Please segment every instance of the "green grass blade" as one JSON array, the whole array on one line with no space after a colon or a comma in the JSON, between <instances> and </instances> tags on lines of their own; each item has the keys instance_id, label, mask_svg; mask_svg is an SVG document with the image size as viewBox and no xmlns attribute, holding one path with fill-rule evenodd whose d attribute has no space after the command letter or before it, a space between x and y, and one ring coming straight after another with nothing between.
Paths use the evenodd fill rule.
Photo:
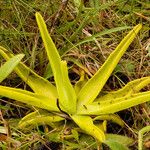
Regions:
<instances>
[{"instance_id":1,"label":"green grass blade","mask_svg":"<svg viewBox=\"0 0 150 150\"><path fill-rule=\"evenodd\" d=\"M50 64L51 65L54 76L59 97L59 102L61 105L63 110L69 113L74 114L76 111L76 101L75 92L67 76L68 76L68 74L66 68L66 66L65 68L62 61L61 63L61 59L58 52L56 47L51 38L49 34L45 23L44 20L40 14L41 13L36 13L36 19L40 30L41 36L43 40ZM64 77L63 73L65 73L65 76L67 77ZM66 79L68 80L65 80Z\"/></svg>"},{"instance_id":2,"label":"green grass blade","mask_svg":"<svg viewBox=\"0 0 150 150\"><path fill-rule=\"evenodd\" d=\"M117 47L110 55L103 65L102 66L97 72L85 85L81 90L78 95L77 100L78 98L78 106L80 107L84 105L85 104L91 103L97 96L103 87L110 76L112 72L118 63L120 59L128 47L136 36L140 29L141 29L142 25L140 24L136 26L125 36L125 37Z\"/></svg>"},{"instance_id":3,"label":"green grass blade","mask_svg":"<svg viewBox=\"0 0 150 150\"><path fill-rule=\"evenodd\" d=\"M21 60L24 56L23 54L18 54L20 55L17 55L13 57L9 60L2 66L1 65L0 72L0 82L1 82L11 73Z\"/></svg>"},{"instance_id":4,"label":"green grass blade","mask_svg":"<svg viewBox=\"0 0 150 150\"><path fill-rule=\"evenodd\" d=\"M53 85L48 81L37 74L28 67L22 63L20 62L16 67L14 70L18 75L25 83L29 85L34 92L45 96L51 98L49 99L53 98L57 98L58 97L56 87ZM8 60L12 57L14 56L14 55L4 48L0 46L0 55L3 56L4 59Z\"/></svg>"},{"instance_id":5,"label":"green grass blade","mask_svg":"<svg viewBox=\"0 0 150 150\"><path fill-rule=\"evenodd\" d=\"M103 103L95 102L94 103L87 105L85 105L85 107L79 111L78 110L78 114L83 115L87 114L88 115L95 115L110 114L115 113L119 111L124 110L137 105L150 101L150 91L146 92L142 92L137 94L134 94L129 97L123 97L118 99L120 100L114 100L113 102L113 100L109 103L101 104Z\"/></svg>"},{"instance_id":6,"label":"green grass blade","mask_svg":"<svg viewBox=\"0 0 150 150\"><path fill-rule=\"evenodd\" d=\"M107 29L101 32L96 34L89 37L88 37L82 41L74 45L75 47L80 45L94 40L94 38L100 37L104 35L110 34L116 32L128 29L132 28L128 26L123 26L125 27L118 27L111 29Z\"/></svg>"},{"instance_id":7,"label":"green grass blade","mask_svg":"<svg viewBox=\"0 0 150 150\"><path fill-rule=\"evenodd\" d=\"M36 94L25 90L14 88L2 86L0 86L0 95L11 99L19 101L23 103L25 103L29 105L35 106L39 108L45 109L51 111L59 111L59 109L57 107L56 100L54 99L49 99L49 98L42 95Z\"/></svg>"},{"instance_id":8,"label":"green grass blade","mask_svg":"<svg viewBox=\"0 0 150 150\"><path fill-rule=\"evenodd\" d=\"M103 131L101 129L94 125L92 120L91 117L87 116L84 116L75 115L71 116L71 117L78 126L84 131L88 134L92 136L98 140L99 142L103 142L105 139L105 135Z\"/></svg>"},{"instance_id":9,"label":"green grass blade","mask_svg":"<svg viewBox=\"0 0 150 150\"><path fill-rule=\"evenodd\" d=\"M150 126L147 126L143 128L139 131L138 136L138 150L143 150L143 137L146 132L150 132Z\"/></svg>"}]
</instances>

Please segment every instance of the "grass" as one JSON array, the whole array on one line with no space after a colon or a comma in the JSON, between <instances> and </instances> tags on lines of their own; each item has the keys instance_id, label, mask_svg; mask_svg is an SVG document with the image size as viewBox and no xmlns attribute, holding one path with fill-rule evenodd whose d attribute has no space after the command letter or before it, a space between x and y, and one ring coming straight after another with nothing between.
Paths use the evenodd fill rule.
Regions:
<instances>
[{"instance_id":1,"label":"grass","mask_svg":"<svg viewBox=\"0 0 150 150\"><path fill-rule=\"evenodd\" d=\"M73 0L70 0L67 5L64 4L57 0L45 0L43 5L43 1L37 0L28 1L26 0L0 0L0 45L17 54L21 53L25 54L24 62L39 74L44 75L51 80L53 80L51 70L48 66L44 49L39 33L35 19L35 12L39 10L44 17L52 37L62 57L67 60L70 66L70 74L73 84L79 77L81 69L84 69L89 76L94 74L110 53L127 33L129 28L139 23L143 23L143 28L140 35L134 41L122 59L106 85L105 88L109 90L115 90L131 80L145 76L150 76L149 51L150 47L149 32L150 14L149 10L150 4L148 0L100 0L86 1L84 4L86 8L78 8L78 5L75 5ZM19 119L37 108L26 108L25 105L3 98L0 103L1 113L1 125L7 132L1 136L2 138L0 145L4 150L7 147L15 149L36 149L41 145L47 147L46 145L55 145L54 143L59 141L61 143L58 146L65 149L98 149L95 145L93 138L83 136L78 141L76 133L74 133L75 140L72 141L68 140L69 136L67 125L62 128L58 129L57 134L47 126L41 126L30 131L30 128L25 134L20 130L18 130L16 126ZM150 104L147 103L119 113L126 123L126 128L121 128L115 125L110 124L109 130L119 134L120 133L134 138L135 142L132 147L133 149L137 149L137 145L138 131L144 127L150 124L149 118L150 110ZM2 84L14 87L28 88L15 74L11 74ZM148 87L142 90L150 90L150 87ZM3 63L3 59L0 59L1 63ZM61 139L57 138L61 134ZM84 138L88 139L86 143Z\"/></svg>"}]
</instances>

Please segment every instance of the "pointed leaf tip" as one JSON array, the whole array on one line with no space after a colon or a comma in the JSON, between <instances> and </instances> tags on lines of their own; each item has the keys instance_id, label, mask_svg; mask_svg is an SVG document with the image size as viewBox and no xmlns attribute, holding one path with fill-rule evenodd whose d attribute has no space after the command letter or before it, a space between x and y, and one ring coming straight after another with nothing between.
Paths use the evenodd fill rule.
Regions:
<instances>
[{"instance_id":1,"label":"pointed leaf tip","mask_svg":"<svg viewBox=\"0 0 150 150\"><path fill-rule=\"evenodd\" d=\"M100 92L110 76L114 69L125 52L136 36L139 31L142 27L142 25L140 24L138 24L127 34L116 48L109 56L105 62L92 78L86 83L80 91L77 98L78 98L78 108L83 107L83 105L85 105L93 102Z\"/></svg>"},{"instance_id":2,"label":"pointed leaf tip","mask_svg":"<svg viewBox=\"0 0 150 150\"><path fill-rule=\"evenodd\" d=\"M6 77L7 79L7 77L13 70L18 64L24 56L24 54L19 54L15 56L10 59L2 66L1 65L0 72L0 82L2 82Z\"/></svg>"},{"instance_id":3,"label":"pointed leaf tip","mask_svg":"<svg viewBox=\"0 0 150 150\"><path fill-rule=\"evenodd\" d=\"M36 13L36 18L37 22L41 35L49 61L54 75L54 78L56 85L58 93L59 101L62 110L70 114L74 114L76 111L76 95L74 90L70 82L68 75L67 65L66 62L62 61L57 49L49 33L43 18L39 13Z\"/></svg>"}]
</instances>

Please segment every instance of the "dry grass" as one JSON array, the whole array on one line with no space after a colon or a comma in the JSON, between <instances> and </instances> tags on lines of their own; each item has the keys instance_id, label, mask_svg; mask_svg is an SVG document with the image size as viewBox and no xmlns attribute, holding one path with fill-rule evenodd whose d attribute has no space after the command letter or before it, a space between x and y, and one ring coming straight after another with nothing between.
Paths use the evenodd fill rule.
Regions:
<instances>
[{"instance_id":1,"label":"dry grass","mask_svg":"<svg viewBox=\"0 0 150 150\"><path fill-rule=\"evenodd\" d=\"M66 59L70 65L70 72L73 83L79 78L81 68L84 69L89 76L93 75L98 69L108 56L115 48L128 31L128 29L117 29L113 33L113 29L119 27L131 27L139 23L143 23L143 28L126 53L123 57L116 69L107 83L105 87L109 90L115 90L122 86L129 81L145 76L150 76L150 31L149 33L150 13L149 9L150 7L149 0L112 0L114 1L105 0L93 1L94 3L90 0L83 2L86 7L78 9L74 4L73 1L68 1L67 5L56 0L43 0L45 1L35 0L30 1L24 0L1 0L0 5L0 45L16 53L25 53L26 57L25 62L40 75L44 75L48 78L52 76L51 70L48 68L46 56L36 23L34 15L36 11L40 11L44 17L52 37L63 59ZM0 147L5 150L7 146L12 149L34 149L42 144L52 145L55 143L46 143L50 141L58 142L57 136L48 127L38 127L27 134L25 134L17 129L16 126L19 119L35 108L27 108L23 105L6 99L0 101L1 113L0 123L8 132L1 135L1 140ZM133 146L133 150L137 148L137 134L140 129L150 124L150 103L141 105L120 113L125 122L127 123L127 127L124 129L119 128L114 125L110 125L110 131L114 131L114 133L122 133L130 137L133 137L136 141ZM72 142L67 142L62 139L61 142L62 143L61 147L68 149L73 147L85 149L88 147L90 149L97 149L92 145L96 143L88 137L92 143L84 143L84 137L79 143L80 147L77 146L74 141ZM27 88L14 73L10 77L1 84L9 86ZM101 36L101 32L105 31L110 29L111 33L105 33ZM62 133L62 129L58 130L57 134ZM142 90L150 90L150 87ZM17 135L12 135L14 131ZM118 131L115 130L116 127Z\"/></svg>"}]
</instances>

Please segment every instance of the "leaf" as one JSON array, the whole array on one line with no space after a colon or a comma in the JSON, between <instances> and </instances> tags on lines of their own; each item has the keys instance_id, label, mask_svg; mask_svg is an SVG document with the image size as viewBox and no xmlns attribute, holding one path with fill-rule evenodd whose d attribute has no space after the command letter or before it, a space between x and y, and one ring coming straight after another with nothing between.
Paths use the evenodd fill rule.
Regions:
<instances>
[{"instance_id":1,"label":"leaf","mask_svg":"<svg viewBox=\"0 0 150 150\"><path fill-rule=\"evenodd\" d=\"M87 81L87 79L85 79L85 75L84 71L81 71L81 74L80 79L76 82L74 87L76 94L77 95L81 89L85 84Z\"/></svg>"},{"instance_id":2,"label":"leaf","mask_svg":"<svg viewBox=\"0 0 150 150\"><path fill-rule=\"evenodd\" d=\"M25 103L29 105L35 106L39 108L45 109L51 111L55 111L59 112L59 109L57 108L56 101L55 99L49 99L49 98L42 95L36 94L25 90L14 88L2 86L0 86L0 95L4 96L5 97L19 101L23 103Z\"/></svg>"},{"instance_id":3,"label":"leaf","mask_svg":"<svg viewBox=\"0 0 150 150\"><path fill-rule=\"evenodd\" d=\"M41 77L25 65L23 63L19 63L14 70L23 81L28 84L35 93L41 94L45 96L51 98L49 99L53 98L57 98L58 96L57 97L57 92L56 87L49 82L45 79ZM4 48L0 46L0 53L3 57L4 58L7 60L9 60L12 56L13 58L13 54L9 52L9 51Z\"/></svg>"},{"instance_id":4,"label":"leaf","mask_svg":"<svg viewBox=\"0 0 150 150\"><path fill-rule=\"evenodd\" d=\"M18 54L20 55L17 55L13 57L9 60L2 66L1 65L0 72L0 82L2 82L13 70L18 64L24 56L23 54Z\"/></svg>"},{"instance_id":5,"label":"leaf","mask_svg":"<svg viewBox=\"0 0 150 150\"><path fill-rule=\"evenodd\" d=\"M56 126L52 123L57 122L64 120L64 118L60 117L55 115L42 110L37 110L37 111L30 113L23 118L21 120L19 123L19 128L26 128L24 127L29 126L33 125L31 126L40 125L47 124L51 126L52 127Z\"/></svg>"},{"instance_id":6,"label":"leaf","mask_svg":"<svg viewBox=\"0 0 150 150\"><path fill-rule=\"evenodd\" d=\"M73 115L74 116L70 116L79 127L88 134L92 136L98 140L99 142L103 142L105 139L105 135L103 131L96 126L94 125L92 120L89 116L85 116Z\"/></svg>"},{"instance_id":7,"label":"leaf","mask_svg":"<svg viewBox=\"0 0 150 150\"><path fill-rule=\"evenodd\" d=\"M62 78L63 83L62 86L58 87L58 88L60 92L60 98L63 98L60 101L60 105L71 114L74 114L76 111L76 95L75 90L74 90L68 77L67 63L65 61L61 61Z\"/></svg>"},{"instance_id":8,"label":"leaf","mask_svg":"<svg viewBox=\"0 0 150 150\"><path fill-rule=\"evenodd\" d=\"M123 121L118 115L114 114L110 114L108 115L101 115L94 118L93 121L98 120L106 120L114 122L123 127L124 126L124 122Z\"/></svg>"},{"instance_id":9,"label":"leaf","mask_svg":"<svg viewBox=\"0 0 150 150\"><path fill-rule=\"evenodd\" d=\"M94 100L97 96L105 84L107 80L110 76L112 72L116 66L122 56L137 34L141 28L143 26L140 24L136 26L125 36L125 37L117 47L110 55L102 66L96 73L85 85L81 90L78 95L77 100L78 98L78 106L79 108L83 106L85 103L85 105L90 103L94 101Z\"/></svg>"},{"instance_id":10,"label":"leaf","mask_svg":"<svg viewBox=\"0 0 150 150\"><path fill-rule=\"evenodd\" d=\"M105 133L107 131L107 120L101 121L101 122L95 122L93 121L93 124ZM92 119L93 120L93 119Z\"/></svg>"},{"instance_id":11,"label":"leaf","mask_svg":"<svg viewBox=\"0 0 150 150\"><path fill-rule=\"evenodd\" d=\"M79 142L79 136L78 132L74 129L72 129L71 132L73 137Z\"/></svg>"},{"instance_id":12,"label":"leaf","mask_svg":"<svg viewBox=\"0 0 150 150\"><path fill-rule=\"evenodd\" d=\"M49 60L51 65L54 76L55 81L59 97L59 102L63 110L71 114L74 114L76 111L76 97L75 92L69 80L68 75L67 68L65 62L61 62L61 59L56 48L54 43L49 35L46 25L40 13L36 13L36 18L40 31L45 47L48 57Z\"/></svg>"},{"instance_id":13,"label":"leaf","mask_svg":"<svg viewBox=\"0 0 150 150\"><path fill-rule=\"evenodd\" d=\"M116 74L118 72L125 72L130 73L128 74L134 73L135 69L135 66L133 61L127 60L128 61L124 61L120 64L118 64L114 70L114 74Z\"/></svg>"},{"instance_id":14,"label":"leaf","mask_svg":"<svg viewBox=\"0 0 150 150\"><path fill-rule=\"evenodd\" d=\"M112 150L129 150L128 147L120 143L115 141L115 140L110 139L103 142L108 146L110 146L108 147Z\"/></svg>"},{"instance_id":15,"label":"leaf","mask_svg":"<svg viewBox=\"0 0 150 150\"><path fill-rule=\"evenodd\" d=\"M122 97L117 99L113 101L113 99L108 103L103 103L95 102L91 104L87 105L85 105L83 109L78 110L78 113L76 114L83 115L95 115L110 114L115 113L119 111L124 110L126 109L137 105L143 103L150 101L150 91L146 92L143 92L135 94L133 94L129 97Z\"/></svg>"},{"instance_id":16,"label":"leaf","mask_svg":"<svg viewBox=\"0 0 150 150\"><path fill-rule=\"evenodd\" d=\"M128 83L122 88L116 91L110 92L106 94L105 95L100 97L95 100L97 102L101 102L103 101L105 103L111 102L113 98L113 101L117 100L120 96L120 98L122 97L129 96L135 93L137 93L143 88L149 84L150 84L150 77L142 77L144 78L134 80Z\"/></svg>"},{"instance_id":17,"label":"leaf","mask_svg":"<svg viewBox=\"0 0 150 150\"><path fill-rule=\"evenodd\" d=\"M111 139L124 145L127 146L131 145L134 141L133 139L126 136L119 135L115 134L106 134L106 140L111 140Z\"/></svg>"}]
</instances>

